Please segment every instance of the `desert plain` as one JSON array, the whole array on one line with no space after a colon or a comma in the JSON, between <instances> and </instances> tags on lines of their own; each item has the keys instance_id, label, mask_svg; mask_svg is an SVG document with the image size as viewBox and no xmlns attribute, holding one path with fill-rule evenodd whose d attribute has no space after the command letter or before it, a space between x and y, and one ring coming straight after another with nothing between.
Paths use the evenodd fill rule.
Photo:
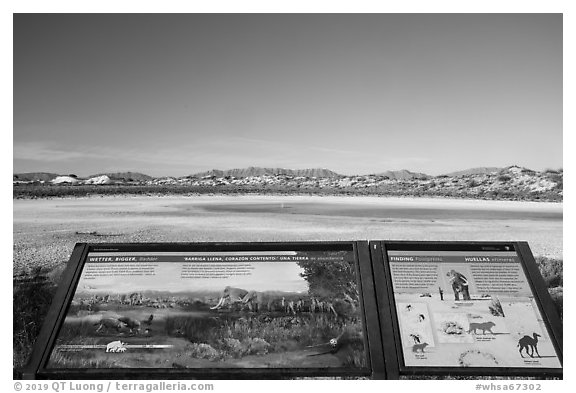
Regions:
<instances>
[{"instance_id":1,"label":"desert plain","mask_svg":"<svg viewBox=\"0 0 576 393\"><path fill-rule=\"evenodd\" d=\"M562 241L562 203L420 198L291 195L244 195L238 196L216 195L191 195L187 196L97 196L77 198L31 199L13 200L14 273L41 267L59 270L64 267L75 244L81 242L256 242L363 240L411 240L528 241L534 255L562 259L563 246Z\"/></svg>"}]
</instances>

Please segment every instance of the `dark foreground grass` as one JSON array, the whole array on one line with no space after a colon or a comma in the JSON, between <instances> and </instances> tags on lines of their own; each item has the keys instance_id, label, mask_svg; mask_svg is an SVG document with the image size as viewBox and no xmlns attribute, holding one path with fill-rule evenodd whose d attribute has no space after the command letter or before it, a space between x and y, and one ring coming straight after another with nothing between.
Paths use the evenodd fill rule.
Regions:
<instances>
[{"instance_id":1,"label":"dark foreground grass","mask_svg":"<svg viewBox=\"0 0 576 393\"><path fill-rule=\"evenodd\" d=\"M56 291L57 284L49 279L40 268L32 272L14 277L13 282L13 362L15 369L23 367L26 363L47 314L53 297Z\"/></svg>"},{"instance_id":2,"label":"dark foreground grass","mask_svg":"<svg viewBox=\"0 0 576 393\"><path fill-rule=\"evenodd\" d=\"M48 311L58 283L54 281L61 275L55 275L48 271L39 268L31 272L24 273L13 277L13 362L14 370L13 375L16 380L20 378L19 370L26 365ZM543 257L537 257L536 261L540 271L548 287L549 292L561 318L563 317L563 260ZM444 379L448 377L429 376L419 377L408 377L412 379ZM483 376L479 379L507 379L509 378ZM472 379L467 377L447 376L451 379Z\"/></svg>"}]
</instances>

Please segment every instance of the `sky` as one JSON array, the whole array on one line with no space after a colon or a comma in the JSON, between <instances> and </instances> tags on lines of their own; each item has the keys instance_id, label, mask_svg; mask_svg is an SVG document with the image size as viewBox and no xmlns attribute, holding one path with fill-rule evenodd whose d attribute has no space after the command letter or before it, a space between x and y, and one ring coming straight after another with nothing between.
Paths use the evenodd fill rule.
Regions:
<instances>
[{"instance_id":1,"label":"sky","mask_svg":"<svg viewBox=\"0 0 576 393\"><path fill-rule=\"evenodd\" d=\"M190 291L221 291L227 286L259 291L304 292L308 291L308 282L299 275L304 272L296 262L255 262L243 263L253 269L242 275L236 275L232 274L227 278L181 278L183 265L190 265L190 263L165 262L156 264L155 275L130 276L128 281L125 276L98 276L87 279L82 276L77 287L85 290L89 288L95 291L118 291L122 293L147 290L179 292ZM219 261L218 266L237 265L235 262L225 263Z\"/></svg>"},{"instance_id":2,"label":"sky","mask_svg":"<svg viewBox=\"0 0 576 393\"><path fill-rule=\"evenodd\" d=\"M225 169L253 166L292 168L327 168L343 174L364 174L403 169L436 175L474 167L519 165L538 170L562 167L562 14L82 14L15 14L13 37L13 171L69 173L86 176L104 172L135 171L155 176L183 176L214 168Z\"/></svg>"}]
</instances>

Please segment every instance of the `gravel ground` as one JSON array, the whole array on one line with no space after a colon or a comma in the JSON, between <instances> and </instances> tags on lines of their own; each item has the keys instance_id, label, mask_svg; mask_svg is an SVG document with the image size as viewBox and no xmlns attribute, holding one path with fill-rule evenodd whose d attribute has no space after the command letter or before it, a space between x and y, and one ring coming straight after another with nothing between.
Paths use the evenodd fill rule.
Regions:
<instances>
[{"instance_id":1,"label":"gravel ground","mask_svg":"<svg viewBox=\"0 0 576 393\"><path fill-rule=\"evenodd\" d=\"M336 203L357 204L373 208L395 206L407 208L468 209L511 211L522 211L545 214L562 212L562 204L550 203L403 198L291 196L205 196L130 197L126 196L23 200L13 200L13 269L16 274L39 266L59 270L64 266L76 242L134 242L265 241L376 240L382 239L399 240L476 240L499 241L526 240L535 255L562 259L562 220L546 219L458 219L453 217L430 220L414 219L385 219L366 216L352 217L348 216L308 214L247 213L203 210L203 206L216 204L253 203Z\"/></svg>"}]
</instances>

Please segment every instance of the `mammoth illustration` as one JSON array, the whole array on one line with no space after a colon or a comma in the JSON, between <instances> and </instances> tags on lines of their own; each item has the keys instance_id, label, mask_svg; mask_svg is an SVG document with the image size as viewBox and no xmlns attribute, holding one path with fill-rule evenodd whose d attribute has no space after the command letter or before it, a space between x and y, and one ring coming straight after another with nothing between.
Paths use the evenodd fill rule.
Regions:
<instances>
[{"instance_id":1,"label":"mammoth illustration","mask_svg":"<svg viewBox=\"0 0 576 393\"><path fill-rule=\"evenodd\" d=\"M469 286L466 277L462 274L454 270L450 270L446 275L449 279L454 293L455 300L460 300L459 295L462 294L464 300L471 300L469 292Z\"/></svg>"},{"instance_id":2,"label":"mammoth illustration","mask_svg":"<svg viewBox=\"0 0 576 393\"><path fill-rule=\"evenodd\" d=\"M222 293L219 301L217 305L209 308L213 310L222 308L228 301L230 304L239 303L246 303L242 301L249 291L239 288L235 288L228 286L226 286Z\"/></svg>"}]
</instances>

